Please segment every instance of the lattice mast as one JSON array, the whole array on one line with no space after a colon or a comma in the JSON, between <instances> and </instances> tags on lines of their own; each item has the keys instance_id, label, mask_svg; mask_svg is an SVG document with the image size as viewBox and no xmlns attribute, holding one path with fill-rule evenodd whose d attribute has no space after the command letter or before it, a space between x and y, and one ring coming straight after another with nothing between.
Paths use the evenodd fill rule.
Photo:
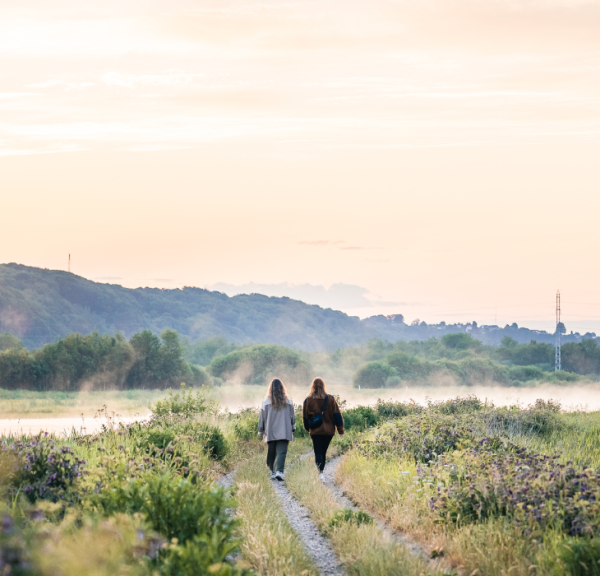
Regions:
<instances>
[{"instance_id":1,"label":"lattice mast","mask_svg":"<svg viewBox=\"0 0 600 576\"><path fill-rule=\"evenodd\" d=\"M560 296L560 292L561 291L557 290L556 299L556 322L555 345L555 371L561 370L561 315Z\"/></svg>"}]
</instances>

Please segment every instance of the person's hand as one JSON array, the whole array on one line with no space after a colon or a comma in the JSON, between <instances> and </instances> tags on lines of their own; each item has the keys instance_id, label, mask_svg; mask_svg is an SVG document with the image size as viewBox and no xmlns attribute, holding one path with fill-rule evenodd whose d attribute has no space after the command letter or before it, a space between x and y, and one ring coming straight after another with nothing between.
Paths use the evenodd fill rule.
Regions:
<instances>
[{"instance_id":1,"label":"person's hand","mask_svg":"<svg viewBox=\"0 0 600 576\"><path fill-rule=\"evenodd\" d=\"M344 433L339 433L340 438L342 438L344 435Z\"/></svg>"}]
</instances>

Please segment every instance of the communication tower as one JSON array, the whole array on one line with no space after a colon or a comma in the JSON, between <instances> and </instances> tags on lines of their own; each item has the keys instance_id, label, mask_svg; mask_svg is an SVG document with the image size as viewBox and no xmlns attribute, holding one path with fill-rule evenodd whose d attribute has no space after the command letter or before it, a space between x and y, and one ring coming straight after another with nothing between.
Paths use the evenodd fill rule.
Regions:
<instances>
[{"instance_id":1,"label":"communication tower","mask_svg":"<svg viewBox=\"0 0 600 576\"><path fill-rule=\"evenodd\" d=\"M68 259L68 272L72 271L71 270L71 256L69 252Z\"/></svg>"},{"instance_id":2,"label":"communication tower","mask_svg":"<svg viewBox=\"0 0 600 576\"><path fill-rule=\"evenodd\" d=\"M555 371L561 370L561 332L562 328L561 321L560 291L558 289L556 297L556 321L555 344Z\"/></svg>"}]
</instances>

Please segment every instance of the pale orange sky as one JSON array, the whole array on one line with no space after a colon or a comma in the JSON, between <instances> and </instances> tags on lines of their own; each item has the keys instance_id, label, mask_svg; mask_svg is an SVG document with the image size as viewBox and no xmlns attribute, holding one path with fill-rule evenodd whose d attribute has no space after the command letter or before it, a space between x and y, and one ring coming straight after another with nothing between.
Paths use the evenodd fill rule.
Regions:
<instances>
[{"instance_id":1,"label":"pale orange sky","mask_svg":"<svg viewBox=\"0 0 600 576\"><path fill-rule=\"evenodd\" d=\"M6 0L0 3L0 261L63 269L71 251L74 272L93 279L133 286L292 285L329 286L339 284L363 287L365 296L340 300L340 309L363 317L378 313L403 313L408 319L513 323L552 330L555 290L561 288L567 329L600 331L600 277L596 255L600 241L600 0L361 0L269 3L185 0Z\"/></svg>"}]
</instances>

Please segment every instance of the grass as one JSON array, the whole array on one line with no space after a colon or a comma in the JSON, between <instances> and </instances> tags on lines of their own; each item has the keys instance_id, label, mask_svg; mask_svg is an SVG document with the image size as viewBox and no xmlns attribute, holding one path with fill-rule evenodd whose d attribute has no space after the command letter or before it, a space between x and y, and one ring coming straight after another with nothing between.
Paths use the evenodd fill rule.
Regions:
<instances>
[{"instance_id":1,"label":"grass","mask_svg":"<svg viewBox=\"0 0 600 576\"><path fill-rule=\"evenodd\" d=\"M383 520L394 530L408 535L420 544L432 556L443 555L450 564L465 574L483 574L491 576L510 574L530 574L537 546L529 540L522 538L509 521L491 521L484 524L452 530L436 522L437 518L431 513L427 501L428 497L414 480L416 471L414 462L400 458L366 458L354 450L340 462L335 479L357 504Z\"/></svg>"},{"instance_id":2,"label":"grass","mask_svg":"<svg viewBox=\"0 0 600 576\"><path fill-rule=\"evenodd\" d=\"M292 465L286 476L286 483L289 490L310 511L312 520L320 531L328 535L335 552L350 576L418 575L427 573L428 566L423 559L412 555L405 547L397 544L386 534L380 531L376 525L362 516L345 510L336 500L332 494L320 480L316 467L309 458Z\"/></svg>"},{"instance_id":3,"label":"grass","mask_svg":"<svg viewBox=\"0 0 600 576\"><path fill-rule=\"evenodd\" d=\"M176 394L157 406L167 413L149 424L124 427L114 424L97 434L54 438L54 448L39 449L35 467L27 466L36 442L48 444L50 438L0 438L0 515L10 530L0 530L0 559L6 550L24 566L32 566L40 576L76 574L80 565L93 574L155 574L159 576L193 576L202 565L219 576L248 575L247 567L262 575L317 575L317 571L282 510L265 466L265 446L256 439L257 411L226 412L209 399ZM347 418L357 420L343 439L332 442L331 454L346 452L337 470L337 481L362 510L385 521L392 529L410 535L431 557L440 557L465 576L600 576L600 422L600 412L560 412L555 404L541 402L530 408L495 408L470 397L420 406L385 403L376 408L346 411ZM335 553L351 576L416 575L430 573L433 566L400 545L365 516L343 508L320 480L311 458L298 458L312 448L305 436L290 444L286 472L288 490L307 507L318 529L329 538ZM74 415L106 405L121 415L165 398L165 391L96 392L87 394L14 392L0 391L0 413L55 416L72 409ZM175 531L182 517L218 518L215 535L191 535L176 543L148 509L149 502L163 503ZM223 493L211 487L213 479L239 465L235 492L242 559L235 567L223 559L237 545L224 509L232 504ZM239 388L225 386L201 393L240 405L260 399L265 390L257 386L238 394ZM53 488L54 471L71 479L59 490L65 504L55 504L44 492ZM83 477L76 474L75 458L85 460ZM208 512L201 499L220 503ZM557 461L537 457L559 452ZM60 465L53 467L49 453L56 454ZM182 514L173 508L177 493ZM550 516L536 516L537 511L551 511ZM551 462L549 475L542 462ZM542 503L531 499L542 493ZM166 485L166 491L151 488Z\"/></svg>"},{"instance_id":4,"label":"grass","mask_svg":"<svg viewBox=\"0 0 600 576\"><path fill-rule=\"evenodd\" d=\"M143 415L150 414L149 406L166 396L167 392L162 390L140 390L93 392L38 392L23 390L6 390L0 389L0 418L31 418L69 416L93 416L102 406L107 405L111 410L123 416Z\"/></svg>"},{"instance_id":5,"label":"grass","mask_svg":"<svg viewBox=\"0 0 600 576\"><path fill-rule=\"evenodd\" d=\"M264 459L264 455L254 457L241 465L236 472L236 486L237 516L241 523L240 530L243 537L242 552L243 562L258 574L264 576L318 576L318 571L296 534L291 527L285 514L281 509L279 499L272 485Z\"/></svg>"},{"instance_id":6,"label":"grass","mask_svg":"<svg viewBox=\"0 0 600 576\"><path fill-rule=\"evenodd\" d=\"M525 449L524 463L534 466L536 461L534 454L559 455L557 462L574 468L573 486L589 481L591 490L600 471L600 413L559 413L549 406L540 405L534 410L484 408L473 412L467 410L452 417L456 422L456 430L469 433L446 453L445 443L457 437L444 436L449 430L442 415L432 409L422 417L398 420L362 435L358 446L344 456L337 469L337 480L348 495L364 509L381 518L395 530L409 534L432 555L443 555L454 568L465 574L499 576L510 575L600 575L600 540L582 533L570 537L570 521L563 521L581 501L577 495L571 497L571 479L565 485L556 480L553 489L560 490L561 497L549 496L542 508L552 504L556 513L549 521L537 520L533 512L537 504L526 504L522 510L512 508L503 489L510 485L510 498L529 493L530 487L522 482L532 482L531 489L542 480L528 476L525 470L513 471L491 483L487 475L498 467L507 455L505 441ZM472 502L484 515L449 517L440 516L439 510L467 511ZM591 497L584 521L591 527L597 522L595 498ZM481 439L498 434L503 439L498 446ZM433 455L423 458L423 448L435 445ZM496 502L505 502L508 508L498 508ZM472 431L475 436L475 444L467 439ZM532 417L540 426L531 429ZM452 490L447 492L448 481L454 484Z\"/></svg>"}]
</instances>

